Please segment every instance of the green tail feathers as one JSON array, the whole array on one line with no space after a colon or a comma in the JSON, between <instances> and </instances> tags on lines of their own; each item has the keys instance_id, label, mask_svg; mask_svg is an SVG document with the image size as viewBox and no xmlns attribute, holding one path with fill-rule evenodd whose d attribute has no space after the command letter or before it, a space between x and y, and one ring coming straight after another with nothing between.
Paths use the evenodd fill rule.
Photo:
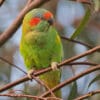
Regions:
<instances>
[{"instance_id":1,"label":"green tail feathers","mask_svg":"<svg viewBox=\"0 0 100 100\"><path fill-rule=\"evenodd\" d=\"M60 83L61 75L61 74L60 70L56 70L58 71L51 71L44 74L40 76L40 78L51 90L53 88ZM60 97L61 97L61 91L60 90L56 90L58 91L54 92L55 96Z\"/></svg>"}]
</instances>

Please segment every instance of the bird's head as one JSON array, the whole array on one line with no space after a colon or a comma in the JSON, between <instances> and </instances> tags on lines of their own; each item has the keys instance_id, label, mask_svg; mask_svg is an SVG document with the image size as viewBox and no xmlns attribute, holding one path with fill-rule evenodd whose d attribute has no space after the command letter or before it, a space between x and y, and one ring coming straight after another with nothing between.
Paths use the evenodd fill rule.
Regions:
<instances>
[{"instance_id":1,"label":"bird's head","mask_svg":"<svg viewBox=\"0 0 100 100\"><path fill-rule=\"evenodd\" d=\"M35 9L26 14L24 18L23 23L25 25L22 25L27 27L23 30L26 30L31 29L31 30L37 27L42 28L47 27L45 26L50 26L54 24L54 20L53 15L50 11L40 8L36 9Z\"/></svg>"}]
</instances>

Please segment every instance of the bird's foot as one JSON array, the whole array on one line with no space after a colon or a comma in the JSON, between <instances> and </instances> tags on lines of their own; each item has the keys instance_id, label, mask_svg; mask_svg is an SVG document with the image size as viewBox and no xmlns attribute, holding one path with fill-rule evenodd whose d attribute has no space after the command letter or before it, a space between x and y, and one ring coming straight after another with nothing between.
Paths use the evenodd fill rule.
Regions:
<instances>
[{"instance_id":1,"label":"bird's foot","mask_svg":"<svg viewBox=\"0 0 100 100\"><path fill-rule=\"evenodd\" d=\"M29 70L27 76L28 74L29 79L31 79L31 81L34 77L34 74L35 70L33 69L31 70Z\"/></svg>"},{"instance_id":2,"label":"bird's foot","mask_svg":"<svg viewBox=\"0 0 100 100\"><path fill-rule=\"evenodd\" d=\"M57 66L58 68L58 63L56 62L52 62L51 65L51 67L53 71L58 70L58 69Z\"/></svg>"}]
</instances>

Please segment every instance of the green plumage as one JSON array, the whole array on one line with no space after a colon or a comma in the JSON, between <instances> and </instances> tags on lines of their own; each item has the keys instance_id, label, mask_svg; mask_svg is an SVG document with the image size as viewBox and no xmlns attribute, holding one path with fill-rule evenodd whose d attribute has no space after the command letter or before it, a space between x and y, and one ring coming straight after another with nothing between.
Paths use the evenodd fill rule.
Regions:
<instances>
[{"instance_id":1,"label":"green plumage","mask_svg":"<svg viewBox=\"0 0 100 100\"><path fill-rule=\"evenodd\" d=\"M39 16L43 16L44 13L49 11L42 9L35 9L31 11L24 17L24 18L22 26L22 35L20 45L20 51L24 59L25 64L28 71L32 69L38 70L44 68L46 68L50 66L52 62L61 62L63 54L62 46L61 41L57 32L54 27L55 26L50 25L46 20L41 20L38 24L34 26L30 26L29 21L33 18ZM55 71L49 72L40 76L41 81L42 80L51 88L58 84L59 84L60 80L60 70Z\"/></svg>"}]
</instances>

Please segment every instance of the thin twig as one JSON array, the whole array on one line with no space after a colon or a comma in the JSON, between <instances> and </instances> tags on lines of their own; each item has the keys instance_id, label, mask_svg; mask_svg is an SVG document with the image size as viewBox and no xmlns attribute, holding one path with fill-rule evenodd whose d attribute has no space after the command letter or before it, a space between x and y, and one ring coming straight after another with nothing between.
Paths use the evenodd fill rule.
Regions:
<instances>
[{"instance_id":1,"label":"thin twig","mask_svg":"<svg viewBox=\"0 0 100 100\"><path fill-rule=\"evenodd\" d=\"M0 8L2 6L5 1L6 0L0 0Z\"/></svg>"},{"instance_id":2,"label":"thin twig","mask_svg":"<svg viewBox=\"0 0 100 100\"><path fill-rule=\"evenodd\" d=\"M0 96L6 96L11 97L24 98L31 98L37 100L62 100L62 99L55 97L49 97L45 98L37 96L28 95L22 94L17 94L13 93L9 94L10 93L6 94L8 93L4 94L0 94Z\"/></svg>"},{"instance_id":3,"label":"thin twig","mask_svg":"<svg viewBox=\"0 0 100 100\"><path fill-rule=\"evenodd\" d=\"M55 97L46 97L45 100L63 100L63 99Z\"/></svg>"},{"instance_id":4,"label":"thin twig","mask_svg":"<svg viewBox=\"0 0 100 100\"><path fill-rule=\"evenodd\" d=\"M16 65L10 62L4 58L2 57L0 57L0 61L1 60L13 66L19 70L27 75L27 73L22 69ZM40 80L34 76L33 79L43 86L45 86L46 89L50 90L49 87L48 87L42 82L40 81L42 80ZM54 96L53 92L51 90L51 94Z\"/></svg>"},{"instance_id":5,"label":"thin twig","mask_svg":"<svg viewBox=\"0 0 100 100\"><path fill-rule=\"evenodd\" d=\"M93 54L91 53L98 51L96 50L100 50L100 46L96 46L96 47L87 51L86 52L76 56L70 58L62 62L58 65L58 69L59 68L62 66L72 62L75 60L79 59L90 54ZM0 88L0 92L2 92L8 89L21 83L29 80L28 76L24 76L26 77L21 78L18 80L8 84ZM38 71L37 70L34 74L34 76L38 76L44 73L51 71L53 69L51 67L47 67L49 68L42 69ZM97 69L99 69L98 67ZM74 80L73 79L73 81L74 81Z\"/></svg>"},{"instance_id":6,"label":"thin twig","mask_svg":"<svg viewBox=\"0 0 100 100\"><path fill-rule=\"evenodd\" d=\"M24 94L28 94L29 93L23 90L17 90L11 89L13 90L9 90L8 93L9 94L13 93L20 92Z\"/></svg>"},{"instance_id":7,"label":"thin twig","mask_svg":"<svg viewBox=\"0 0 100 100\"><path fill-rule=\"evenodd\" d=\"M82 3L91 5L92 1L91 3L91 0L72 0L70 1L74 1Z\"/></svg>"},{"instance_id":8,"label":"thin twig","mask_svg":"<svg viewBox=\"0 0 100 100\"><path fill-rule=\"evenodd\" d=\"M14 64L6 59L2 57L0 57L0 61L1 60L13 66L24 73L27 74L27 72L26 72L18 66ZM96 63L86 62L74 62L66 64L69 65L94 65L92 66L98 65Z\"/></svg>"},{"instance_id":9,"label":"thin twig","mask_svg":"<svg viewBox=\"0 0 100 100\"><path fill-rule=\"evenodd\" d=\"M67 40L71 42L80 44L85 46L89 48L90 49L94 48L93 47L92 45L85 43L84 43L80 41L68 38L64 36L61 36L62 39Z\"/></svg>"},{"instance_id":10,"label":"thin twig","mask_svg":"<svg viewBox=\"0 0 100 100\"><path fill-rule=\"evenodd\" d=\"M28 74L22 69L18 66L12 63L6 59L0 56L0 60L1 60L13 66L22 72L26 75Z\"/></svg>"},{"instance_id":11,"label":"thin twig","mask_svg":"<svg viewBox=\"0 0 100 100\"><path fill-rule=\"evenodd\" d=\"M31 98L37 100L37 99L42 100L46 100L44 98L36 96L29 95L19 94L15 94L11 93L13 94L0 94L0 96L4 96L13 97L24 98L24 97L27 98Z\"/></svg>"},{"instance_id":12,"label":"thin twig","mask_svg":"<svg viewBox=\"0 0 100 100\"><path fill-rule=\"evenodd\" d=\"M32 0L28 0L27 3L28 6L31 2L32 4Z\"/></svg>"},{"instance_id":13,"label":"thin twig","mask_svg":"<svg viewBox=\"0 0 100 100\"><path fill-rule=\"evenodd\" d=\"M73 63L69 63L65 65L90 65L94 66L99 65L97 63L85 62L71 62Z\"/></svg>"},{"instance_id":14,"label":"thin twig","mask_svg":"<svg viewBox=\"0 0 100 100\"><path fill-rule=\"evenodd\" d=\"M96 91L92 91L79 97L78 97L75 99L73 100L83 100L88 98L96 94L100 94L100 90L94 90Z\"/></svg>"},{"instance_id":15,"label":"thin twig","mask_svg":"<svg viewBox=\"0 0 100 100\"><path fill-rule=\"evenodd\" d=\"M19 70L27 75L27 73L22 69L16 65L10 62L4 58L2 57L0 57L0 61L1 60L13 66ZM48 90L50 90L50 88L40 80L36 77L34 75L33 79L37 81L37 82L43 86ZM51 90L51 95L55 96L53 92Z\"/></svg>"},{"instance_id":16,"label":"thin twig","mask_svg":"<svg viewBox=\"0 0 100 100\"><path fill-rule=\"evenodd\" d=\"M33 79L35 79L39 84L43 86L48 90L49 90L52 96L55 97L56 97L49 87L41 80L33 75L33 77L32 75Z\"/></svg>"},{"instance_id":17,"label":"thin twig","mask_svg":"<svg viewBox=\"0 0 100 100\"><path fill-rule=\"evenodd\" d=\"M24 8L18 15L11 25L0 35L0 46L2 46L10 37L11 39L11 37L17 30L20 26L22 22L23 18L26 13L34 8L41 6L42 4L50 0L33 0L35 1L31 0L33 1L31 2L28 1L28 2Z\"/></svg>"},{"instance_id":18,"label":"thin twig","mask_svg":"<svg viewBox=\"0 0 100 100\"><path fill-rule=\"evenodd\" d=\"M98 46L97 46L89 50L84 53L77 55L68 59L64 61L57 65L60 66L61 66L74 61L88 55L92 54L92 53L97 51L100 50L100 45Z\"/></svg>"},{"instance_id":19,"label":"thin twig","mask_svg":"<svg viewBox=\"0 0 100 100\"><path fill-rule=\"evenodd\" d=\"M16 65L14 64L2 57L0 57L0 61L1 60L13 66L19 70L27 75L27 73L22 69ZM46 84L36 77L34 75L33 79L43 86L48 90L50 90L50 89ZM51 90L51 95L54 96L55 96L53 92Z\"/></svg>"},{"instance_id":20,"label":"thin twig","mask_svg":"<svg viewBox=\"0 0 100 100\"><path fill-rule=\"evenodd\" d=\"M86 70L77 75L76 75L71 78L70 78L59 84L50 90L52 91L53 91L53 92L58 90L59 89L72 82L82 77L83 76L88 74L97 70L100 70L100 63L99 65L91 67L92 68L89 68ZM44 93L44 95L43 93L41 97L43 97L47 96L50 92L51 91L48 91Z\"/></svg>"}]
</instances>

